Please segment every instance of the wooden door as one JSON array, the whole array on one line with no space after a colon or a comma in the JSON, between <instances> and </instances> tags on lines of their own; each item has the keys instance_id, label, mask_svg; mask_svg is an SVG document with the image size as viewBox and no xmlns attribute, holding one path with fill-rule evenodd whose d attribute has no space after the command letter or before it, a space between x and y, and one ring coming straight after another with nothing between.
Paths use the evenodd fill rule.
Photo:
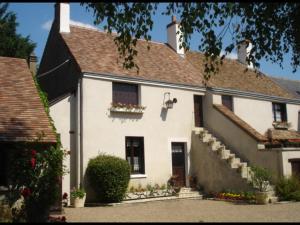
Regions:
<instances>
[{"instance_id":1,"label":"wooden door","mask_svg":"<svg viewBox=\"0 0 300 225\"><path fill-rule=\"evenodd\" d=\"M180 187L186 186L185 167L185 156L184 143L172 143L172 174L175 178L175 186Z\"/></svg>"},{"instance_id":2,"label":"wooden door","mask_svg":"<svg viewBox=\"0 0 300 225\"><path fill-rule=\"evenodd\" d=\"M194 95L194 111L195 123L195 127L203 127L203 113L202 100L202 96L196 95Z\"/></svg>"}]
</instances>

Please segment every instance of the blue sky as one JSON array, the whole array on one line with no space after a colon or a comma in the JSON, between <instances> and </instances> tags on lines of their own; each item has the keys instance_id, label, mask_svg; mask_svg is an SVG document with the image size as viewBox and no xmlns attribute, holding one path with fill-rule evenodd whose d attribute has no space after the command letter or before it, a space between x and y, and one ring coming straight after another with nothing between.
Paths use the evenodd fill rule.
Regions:
<instances>
[{"instance_id":1,"label":"blue sky","mask_svg":"<svg viewBox=\"0 0 300 225\"><path fill-rule=\"evenodd\" d=\"M48 3L10 3L9 10L14 11L17 15L17 20L19 25L16 31L24 36L30 35L30 39L36 43L37 45L35 52L39 60L41 59L48 35L49 31L54 15L54 3ZM275 76L279 76L287 78L300 80L300 68L296 73L292 73L292 68L290 65L290 55L286 53L284 63L284 69L281 69L278 65L262 60L260 61L261 65L260 70L268 75ZM85 8L78 3L71 3L71 20L75 23L89 26L93 26L93 17L92 12L88 12ZM171 18L167 16L163 16L157 13L154 18L154 23L153 30L151 33L153 41L166 42L167 35L166 30L166 26L171 20ZM196 51L198 45L196 37L192 37L191 44L191 49ZM235 52L230 57L236 57ZM225 43L229 40L225 39Z\"/></svg>"}]
</instances>

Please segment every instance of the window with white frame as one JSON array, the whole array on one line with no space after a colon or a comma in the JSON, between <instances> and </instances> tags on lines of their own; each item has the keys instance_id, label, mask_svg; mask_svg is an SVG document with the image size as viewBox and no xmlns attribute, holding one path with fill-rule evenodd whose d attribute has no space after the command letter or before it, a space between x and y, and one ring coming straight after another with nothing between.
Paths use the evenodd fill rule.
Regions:
<instances>
[{"instance_id":1,"label":"window with white frame","mask_svg":"<svg viewBox=\"0 0 300 225\"><path fill-rule=\"evenodd\" d=\"M131 174L145 174L144 157L144 138L142 137L126 137L126 159L131 166Z\"/></svg>"}]
</instances>

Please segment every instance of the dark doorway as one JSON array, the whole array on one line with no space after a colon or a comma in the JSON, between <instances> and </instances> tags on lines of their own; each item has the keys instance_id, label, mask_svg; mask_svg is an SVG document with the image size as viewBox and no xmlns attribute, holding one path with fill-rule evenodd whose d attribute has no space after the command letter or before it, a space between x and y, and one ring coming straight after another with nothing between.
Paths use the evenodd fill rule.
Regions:
<instances>
[{"instance_id":1,"label":"dark doorway","mask_svg":"<svg viewBox=\"0 0 300 225\"><path fill-rule=\"evenodd\" d=\"M172 174L174 177L175 182L175 186L180 187L186 186L185 167L185 145L184 143L174 142L172 144Z\"/></svg>"},{"instance_id":2,"label":"dark doorway","mask_svg":"<svg viewBox=\"0 0 300 225\"><path fill-rule=\"evenodd\" d=\"M203 127L203 111L202 100L202 96L198 95L194 95L194 109L195 123L195 127Z\"/></svg>"},{"instance_id":3,"label":"dark doorway","mask_svg":"<svg viewBox=\"0 0 300 225\"><path fill-rule=\"evenodd\" d=\"M300 159L290 159L289 162L291 163L292 171L292 176L298 177L300 180Z\"/></svg>"}]
</instances>

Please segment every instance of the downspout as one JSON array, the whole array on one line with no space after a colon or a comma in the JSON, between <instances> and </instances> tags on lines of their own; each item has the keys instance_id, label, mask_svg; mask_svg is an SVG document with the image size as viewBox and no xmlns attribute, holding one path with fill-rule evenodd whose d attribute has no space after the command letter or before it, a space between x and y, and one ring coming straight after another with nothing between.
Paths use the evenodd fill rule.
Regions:
<instances>
[{"instance_id":1,"label":"downspout","mask_svg":"<svg viewBox=\"0 0 300 225\"><path fill-rule=\"evenodd\" d=\"M76 187L79 188L80 188L81 180L81 148L82 144L81 133L81 115L82 109L81 111L81 106L82 96L81 98L82 92L82 78L78 80L77 95L77 122L76 120L77 128L77 136L76 141L77 139L76 148Z\"/></svg>"},{"instance_id":2,"label":"downspout","mask_svg":"<svg viewBox=\"0 0 300 225\"><path fill-rule=\"evenodd\" d=\"M80 183L80 187L84 188L83 187L83 168L83 76L80 80L81 85L80 86L80 150Z\"/></svg>"}]
</instances>

